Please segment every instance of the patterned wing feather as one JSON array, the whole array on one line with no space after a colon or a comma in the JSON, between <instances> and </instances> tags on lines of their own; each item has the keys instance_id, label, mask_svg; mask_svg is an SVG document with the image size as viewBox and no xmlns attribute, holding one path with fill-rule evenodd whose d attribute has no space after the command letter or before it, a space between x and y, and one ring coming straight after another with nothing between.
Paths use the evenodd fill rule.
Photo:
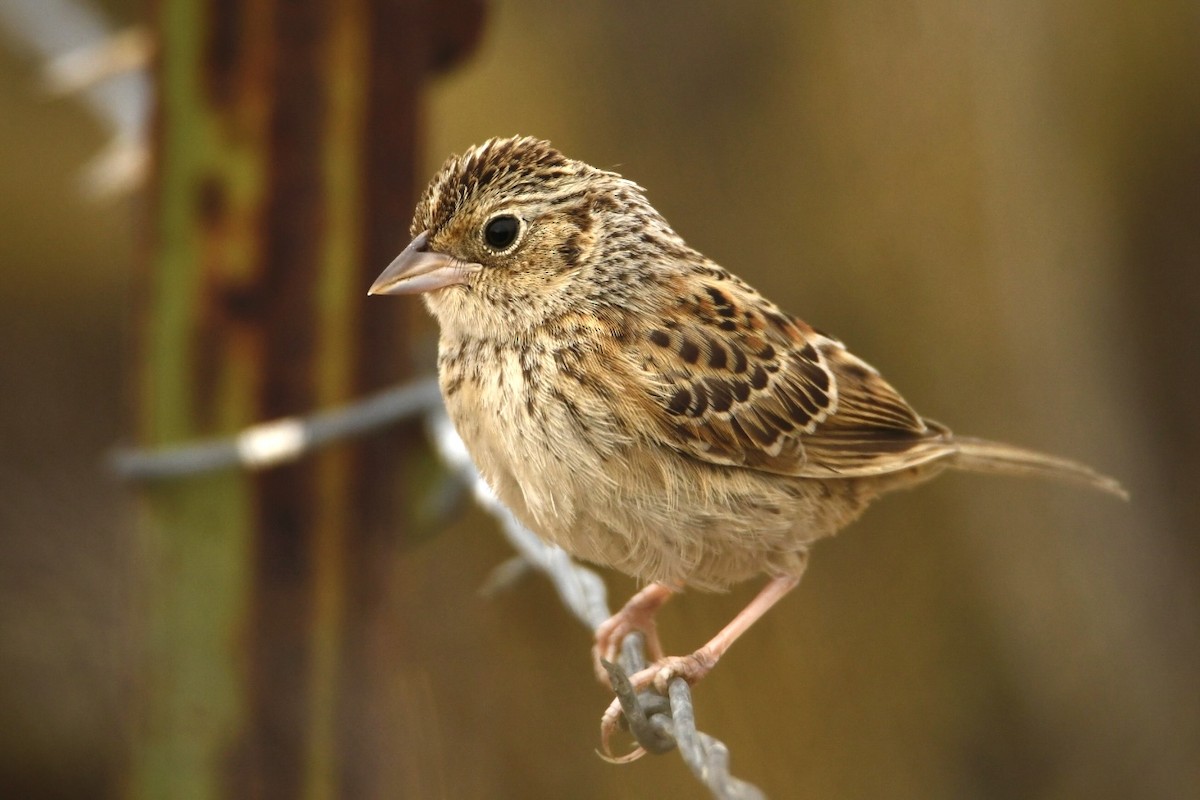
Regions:
<instances>
[{"instance_id":1,"label":"patterned wing feather","mask_svg":"<svg viewBox=\"0 0 1200 800\"><path fill-rule=\"evenodd\" d=\"M840 343L785 315L739 280L716 270L701 282L702 290L678 294L673 307L636 347L639 368L652 397L656 423L653 434L670 446L702 461L807 477L845 477L881 474L920 464L950 453L947 431L920 418L876 371L847 352Z\"/></svg>"}]
</instances>

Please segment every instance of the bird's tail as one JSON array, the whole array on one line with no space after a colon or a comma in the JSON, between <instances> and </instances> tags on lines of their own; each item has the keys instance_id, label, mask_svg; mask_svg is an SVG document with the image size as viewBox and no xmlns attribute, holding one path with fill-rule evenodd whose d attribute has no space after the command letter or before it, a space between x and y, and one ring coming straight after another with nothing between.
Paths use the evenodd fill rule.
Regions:
<instances>
[{"instance_id":1,"label":"bird's tail","mask_svg":"<svg viewBox=\"0 0 1200 800\"><path fill-rule=\"evenodd\" d=\"M1128 501L1128 492L1114 479L1099 473L1087 466L1071 460L1001 443L965 437L956 437L952 440L957 452L950 458L950 463L957 468L971 471L1050 478L1078 483L1115 495Z\"/></svg>"}]
</instances>

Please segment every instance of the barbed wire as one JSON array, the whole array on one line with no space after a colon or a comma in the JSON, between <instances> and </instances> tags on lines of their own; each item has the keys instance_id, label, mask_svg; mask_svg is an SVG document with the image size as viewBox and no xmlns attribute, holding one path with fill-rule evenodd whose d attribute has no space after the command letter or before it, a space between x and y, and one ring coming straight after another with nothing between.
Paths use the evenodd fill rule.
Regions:
<instances>
[{"instance_id":1,"label":"barbed wire","mask_svg":"<svg viewBox=\"0 0 1200 800\"><path fill-rule=\"evenodd\" d=\"M498 520L501 529L520 559L497 568L512 576L532 567L550 579L564 605L592 631L610 616L605 584L597 573L576 563L560 548L547 544L518 522L481 478L443 408L435 378L430 378L378 393L341 408L254 425L232 438L200 441L156 450L120 447L111 454L110 467L125 480L144 482L180 479L222 469L261 469L293 461L327 444L370 433L385 426L421 416L436 450L459 483L472 488L477 503ZM113 131L113 144L86 170L85 193L100 196L131 189L143 180L147 158L144 138L151 93L150 79L143 67L154 42L139 28L115 34L100 10L79 0L8 0L0 4L0 24L13 34L13 39L46 62L43 80L46 91L77 96ZM760 800L764 793L729 773L729 749L717 739L697 730L690 687L681 677L669 682L667 699L647 690L636 694L627 677L647 665L640 633L624 639L619 666L604 662L633 736L647 753L661 754L677 748L690 770L719 800Z\"/></svg>"},{"instance_id":2,"label":"barbed wire","mask_svg":"<svg viewBox=\"0 0 1200 800\"><path fill-rule=\"evenodd\" d=\"M472 490L476 502L499 522L502 533L517 552L518 562L501 564L497 571L512 577L532 568L550 580L565 607L592 631L610 617L606 586L598 573L573 561L565 551L543 541L521 524L483 481L441 403L435 378L378 393L353 404L303 417L290 417L253 426L234 437L192 443L159 450L119 449L110 461L121 478L138 481L181 479L219 469L262 469L296 460L325 445L421 416L434 448L455 479ZM624 639L620 665L606 665L633 737L646 752L658 755L677 748L692 773L720 800L758 800L764 796L758 788L731 775L729 750L720 740L697 730L690 686L679 677L669 683L667 699L647 690L636 694L626 677L647 665L640 634ZM491 585L511 583L511 578L490 581Z\"/></svg>"},{"instance_id":3,"label":"barbed wire","mask_svg":"<svg viewBox=\"0 0 1200 800\"><path fill-rule=\"evenodd\" d=\"M435 378L427 378L407 385L382 391L359 400L348 406L301 417L288 417L249 427L234 437L227 439L213 439L149 451L131 448L117 448L110 456L111 466L120 477L131 480L149 481L181 477L228 468L260 469L292 461L315 449L330 443L367 434L387 425L420 415L440 406L440 392Z\"/></svg>"}]
</instances>

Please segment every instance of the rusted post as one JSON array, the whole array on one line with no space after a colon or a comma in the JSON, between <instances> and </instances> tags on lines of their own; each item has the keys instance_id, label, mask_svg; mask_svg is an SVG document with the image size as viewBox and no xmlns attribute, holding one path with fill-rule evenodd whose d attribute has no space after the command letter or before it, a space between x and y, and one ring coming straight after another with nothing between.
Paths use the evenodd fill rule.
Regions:
<instances>
[{"instance_id":1,"label":"rusted post","mask_svg":"<svg viewBox=\"0 0 1200 800\"><path fill-rule=\"evenodd\" d=\"M426 77L468 51L481 31L482 3L465 0L436 4L397 0L161 0L157 8L159 55L154 178L148 208L149 251L141 286L137 435L146 447L229 433L248 424L339 402L408 376L406 303L365 306L365 286L406 239L414 192L420 94ZM376 600L393 574L387 557L404 534L408 494L402 476L427 455L414 429L405 429L262 474L225 473L145 489L141 528L143 670L134 680L136 717L127 793L142 797L307 797L388 795L377 768L386 754L404 748L388 718L387 665L372 659L380 632L395 622Z\"/></svg>"}]
</instances>

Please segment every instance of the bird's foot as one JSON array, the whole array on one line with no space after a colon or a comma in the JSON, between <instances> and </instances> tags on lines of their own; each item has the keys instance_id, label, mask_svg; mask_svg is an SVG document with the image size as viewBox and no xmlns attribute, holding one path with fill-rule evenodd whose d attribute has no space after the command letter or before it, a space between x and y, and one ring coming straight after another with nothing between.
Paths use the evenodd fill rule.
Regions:
<instances>
[{"instance_id":1,"label":"bird's foot","mask_svg":"<svg viewBox=\"0 0 1200 800\"><path fill-rule=\"evenodd\" d=\"M654 615L671 594L671 590L657 584L652 584L637 594L623 607L596 628L592 653L595 673L601 684L607 687L610 683L609 675L602 662L606 660L618 664L622 643L626 637L633 633L642 634L648 660L653 663L664 659L664 654L657 632Z\"/></svg>"},{"instance_id":2,"label":"bird's foot","mask_svg":"<svg viewBox=\"0 0 1200 800\"><path fill-rule=\"evenodd\" d=\"M661 660L664 656L652 612L635 611L629 614L626 609L622 609L596 628L594 645L592 650L594 670L598 680L605 686L609 686L609 676L602 664L602 660L618 664L622 644L626 637L633 633L642 633L647 657L652 663Z\"/></svg>"},{"instance_id":3,"label":"bird's foot","mask_svg":"<svg viewBox=\"0 0 1200 800\"><path fill-rule=\"evenodd\" d=\"M676 678L682 678L690 685L694 685L711 671L717 660L707 649L703 648L690 655L660 658L649 667L627 677L633 694L651 690L660 695L667 696L669 683ZM602 716L601 723L601 756L612 763L628 763L638 759L647 752L640 746L622 756L613 756L610 744L611 737L619 726L624 714L620 698L613 700Z\"/></svg>"}]
</instances>

